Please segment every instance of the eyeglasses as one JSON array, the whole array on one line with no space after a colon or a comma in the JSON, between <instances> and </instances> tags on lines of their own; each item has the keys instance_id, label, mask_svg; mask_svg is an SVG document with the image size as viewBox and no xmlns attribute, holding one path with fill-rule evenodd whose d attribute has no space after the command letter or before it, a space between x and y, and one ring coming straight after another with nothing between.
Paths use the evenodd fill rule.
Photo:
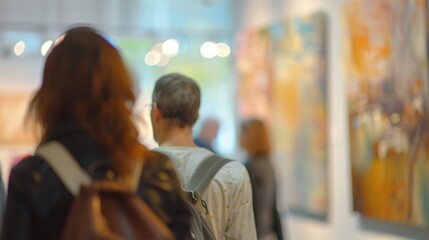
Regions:
<instances>
[{"instance_id":1,"label":"eyeglasses","mask_svg":"<svg viewBox=\"0 0 429 240\"><path fill-rule=\"evenodd\" d=\"M155 104L153 103L148 103L143 105L143 108L141 113L144 118L150 119L152 114L152 109Z\"/></svg>"},{"instance_id":2,"label":"eyeglasses","mask_svg":"<svg viewBox=\"0 0 429 240\"><path fill-rule=\"evenodd\" d=\"M156 106L156 103L148 103L144 105L144 111L147 112L151 112L152 109L154 109L152 108Z\"/></svg>"},{"instance_id":3,"label":"eyeglasses","mask_svg":"<svg viewBox=\"0 0 429 240\"><path fill-rule=\"evenodd\" d=\"M154 105L154 103L148 103L144 105L144 108L147 109L152 109Z\"/></svg>"}]
</instances>

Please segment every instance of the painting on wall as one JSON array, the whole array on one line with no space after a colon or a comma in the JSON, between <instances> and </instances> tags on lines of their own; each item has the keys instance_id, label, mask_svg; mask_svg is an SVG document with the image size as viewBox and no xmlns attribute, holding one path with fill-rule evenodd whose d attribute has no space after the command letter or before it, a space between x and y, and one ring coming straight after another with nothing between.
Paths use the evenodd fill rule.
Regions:
<instances>
[{"instance_id":1,"label":"painting on wall","mask_svg":"<svg viewBox=\"0 0 429 240\"><path fill-rule=\"evenodd\" d=\"M328 187L327 176L328 154L327 150L328 142L328 131L327 126L328 108L327 51L327 21L325 13L317 13L306 16L291 18L272 28L274 60L274 96L272 117L273 121L274 149L277 160L283 164L282 168L284 180L282 184L285 189L286 198L289 208L294 211L325 219L328 211Z\"/></svg>"},{"instance_id":2,"label":"painting on wall","mask_svg":"<svg viewBox=\"0 0 429 240\"><path fill-rule=\"evenodd\" d=\"M25 115L27 110L31 95L30 93L0 93L0 145L30 145L36 143L34 132L31 132L31 129L25 129L24 125Z\"/></svg>"},{"instance_id":3,"label":"painting on wall","mask_svg":"<svg viewBox=\"0 0 429 240\"><path fill-rule=\"evenodd\" d=\"M273 71L272 42L270 29L252 29L244 31L237 36L237 44L236 55L238 79L237 92L237 114L239 118L258 117L264 119L270 126L273 95Z\"/></svg>"},{"instance_id":4,"label":"painting on wall","mask_svg":"<svg viewBox=\"0 0 429 240\"><path fill-rule=\"evenodd\" d=\"M380 220L415 226L429 226L429 104L428 68L426 12L426 0L352 0L344 6L345 28L348 32L346 39L347 67L346 72L348 109L353 191L353 208L364 216Z\"/></svg>"},{"instance_id":5,"label":"painting on wall","mask_svg":"<svg viewBox=\"0 0 429 240\"><path fill-rule=\"evenodd\" d=\"M326 37L327 29L326 14L320 13L306 16L291 18L273 26L261 29L250 29L239 34L237 40L237 70L238 74L237 97L238 101L237 114L239 118L257 117L265 120L270 129L273 148L272 156L276 169L279 186L279 204L285 203L280 209L288 208L296 212L326 220L328 209L327 154L327 118L328 114L327 97L327 41Z\"/></svg>"}]
</instances>

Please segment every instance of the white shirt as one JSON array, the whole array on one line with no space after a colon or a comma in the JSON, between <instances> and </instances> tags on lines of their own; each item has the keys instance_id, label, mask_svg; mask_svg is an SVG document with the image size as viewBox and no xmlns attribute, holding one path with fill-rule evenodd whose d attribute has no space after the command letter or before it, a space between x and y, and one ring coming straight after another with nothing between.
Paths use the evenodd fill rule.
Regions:
<instances>
[{"instance_id":1,"label":"white shirt","mask_svg":"<svg viewBox=\"0 0 429 240\"><path fill-rule=\"evenodd\" d=\"M229 239L256 240L256 229L254 219L252 195L251 185L247 170L241 162L237 161L232 161L221 168L201 197L207 202L209 214L207 214L204 208L198 205L197 208L207 223L215 234L216 239ZM181 184L186 187L192 175L202 160L214 153L204 148L196 147L160 147L153 150L166 154L171 158Z\"/></svg>"}]
</instances>

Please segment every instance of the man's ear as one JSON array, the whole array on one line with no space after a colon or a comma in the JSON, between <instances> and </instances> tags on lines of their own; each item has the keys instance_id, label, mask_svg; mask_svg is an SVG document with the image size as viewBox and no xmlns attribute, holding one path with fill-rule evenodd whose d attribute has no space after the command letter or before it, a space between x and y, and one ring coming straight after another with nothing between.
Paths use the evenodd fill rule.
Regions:
<instances>
[{"instance_id":1,"label":"man's ear","mask_svg":"<svg viewBox=\"0 0 429 240\"><path fill-rule=\"evenodd\" d=\"M152 112L154 120L158 122L162 120L163 118L162 112L160 110L155 104L152 109Z\"/></svg>"}]
</instances>

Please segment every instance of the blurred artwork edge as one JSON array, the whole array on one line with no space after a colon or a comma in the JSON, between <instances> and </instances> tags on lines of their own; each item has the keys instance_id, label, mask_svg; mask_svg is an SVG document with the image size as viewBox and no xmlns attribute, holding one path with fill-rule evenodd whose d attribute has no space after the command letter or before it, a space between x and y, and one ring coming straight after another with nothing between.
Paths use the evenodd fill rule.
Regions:
<instances>
[{"instance_id":1,"label":"blurred artwork edge","mask_svg":"<svg viewBox=\"0 0 429 240\"><path fill-rule=\"evenodd\" d=\"M32 129L25 129L25 118L29 103L32 96L32 92L16 92L12 93L8 92L0 92L0 145L32 145L36 143L36 137L32 133Z\"/></svg>"}]
</instances>

